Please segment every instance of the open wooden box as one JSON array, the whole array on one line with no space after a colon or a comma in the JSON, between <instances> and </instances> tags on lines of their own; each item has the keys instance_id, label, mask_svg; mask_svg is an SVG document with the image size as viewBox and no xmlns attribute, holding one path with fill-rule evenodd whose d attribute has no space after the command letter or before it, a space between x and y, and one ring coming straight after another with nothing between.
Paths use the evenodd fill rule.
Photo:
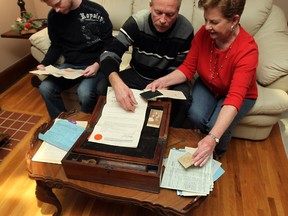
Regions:
<instances>
[{"instance_id":1,"label":"open wooden box","mask_svg":"<svg viewBox=\"0 0 288 216\"><path fill-rule=\"evenodd\" d=\"M88 141L88 137L92 132L95 125L99 119L107 97L100 97L95 108L91 118L89 121L89 125L70 150L63 159L62 162L67 177L70 178L101 183L151 192L155 193L159 193L160 189L160 184L162 173L162 169L163 155L166 149L167 140L171 107L171 100L162 100L149 102L143 127L139 143L137 148L131 148L111 146L98 143L96 144ZM160 128L155 128L146 126L149 115L151 109L156 109L163 110L163 114L161 122Z\"/></svg>"}]
</instances>

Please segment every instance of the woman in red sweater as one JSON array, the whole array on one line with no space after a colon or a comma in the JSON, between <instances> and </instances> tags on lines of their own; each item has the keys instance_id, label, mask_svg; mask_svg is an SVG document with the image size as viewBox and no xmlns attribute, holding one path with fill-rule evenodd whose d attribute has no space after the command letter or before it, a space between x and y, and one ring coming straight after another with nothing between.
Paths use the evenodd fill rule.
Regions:
<instances>
[{"instance_id":1,"label":"woman in red sweater","mask_svg":"<svg viewBox=\"0 0 288 216\"><path fill-rule=\"evenodd\" d=\"M192 94L192 103L188 113L192 127L202 130L201 132L207 134L198 144L198 148L193 157L192 163L196 166L203 166L214 152L216 155L221 157L226 150L227 146L231 139L233 129L237 123L254 105L258 95L256 81L256 69L258 65L258 47L252 36L247 33L239 23L245 4L245 0L200 0L198 6L204 9L204 15L205 23L196 34L192 42L190 50L185 60L179 68L168 75L156 80L146 87L153 90L165 88L180 83L191 80L197 71L199 76L195 82Z\"/></svg>"}]
</instances>

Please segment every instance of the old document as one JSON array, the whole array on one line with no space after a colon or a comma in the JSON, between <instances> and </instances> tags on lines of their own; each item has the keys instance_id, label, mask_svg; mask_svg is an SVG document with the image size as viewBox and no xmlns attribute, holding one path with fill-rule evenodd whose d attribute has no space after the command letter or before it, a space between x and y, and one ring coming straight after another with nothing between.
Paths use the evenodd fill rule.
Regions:
<instances>
[{"instance_id":1,"label":"old document","mask_svg":"<svg viewBox=\"0 0 288 216\"><path fill-rule=\"evenodd\" d=\"M115 94L112 88L110 86L107 92L106 103L103 108L101 117L95 126L92 133L89 138L89 141L98 143L116 146L125 147L137 148L139 141L145 118L146 111L148 104L139 94L143 91L132 89L134 96L138 103L138 104L134 112L129 111L125 111L119 104L116 100Z\"/></svg>"},{"instance_id":2,"label":"old document","mask_svg":"<svg viewBox=\"0 0 288 216\"><path fill-rule=\"evenodd\" d=\"M43 141L40 147L32 159L32 161L41 162L51 163L60 164L65 155L67 154L68 150L64 150L58 147L47 142ZM88 123L87 121L69 121L72 123L82 127L85 129ZM63 130L59 130L57 129L59 133L64 133ZM56 119L55 122L56 122L60 119ZM62 121L67 121L68 123L68 120L64 120ZM74 132L75 132L74 128L73 131ZM74 138L74 142L76 141Z\"/></svg>"},{"instance_id":3,"label":"old document","mask_svg":"<svg viewBox=\"0 0 288 216\"><path fill-rule=\"evenodd\" d=\"M75 79L80 77L84 75L83 74L84 70L76 69L67 68L65 69L59 69L51 65L45 67L45 70L38 70L30 71L30 73L38 75L52 75L56 77L63 77L67 79Z\"/></svg>"},{"instance_id":4,"label":"old document","mask_svg":"<svg viewBox=\"0 0 288 216\"><path fill-rule=\"evenodd\" d=\"M186 100L186 98L183 92L175 90L159 89L153 92L150 90L146 89L145 88L141 94L142 97L147 100L155 100L157 98L168 98L182 100Z\"/></svg>"},{"instance_id":5,"label":"old document","mask_svg":"<svg viewBox=\"0 0 288 216\"><path fill-rule=\"evenodd\" d=\"M198 195L205 195L209 194L213 185L212 175L211 172L212 158L209 159L206 164L202 167L195 167L193 166L186 169L178 162L178 158L179 158L187 152L183 151L172 149L171 148L168 159L162 179L161 183L161 187L166 188L191 192Z\"/></svg>"}]
</instances>

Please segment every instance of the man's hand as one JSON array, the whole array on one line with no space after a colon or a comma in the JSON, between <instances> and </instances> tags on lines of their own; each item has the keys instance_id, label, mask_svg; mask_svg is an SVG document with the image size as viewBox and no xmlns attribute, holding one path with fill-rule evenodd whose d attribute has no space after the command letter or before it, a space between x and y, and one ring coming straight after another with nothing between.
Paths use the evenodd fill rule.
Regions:
<instances>
[{"instance_id":1,"label":"man's hand","mask_svg":"<svg viewBox=\"0 0 288 216\"><path fill-rule=\"evenodd\" d=\"M109 80L114 90L116 98L122 108L128 111L130 111L134 112L137 104L138 104L131 90L122 80L119 76L117 72L110 73Z\"/></svg>"},{"instance_id":2,"label":"man's hand","mask_svg":"<svg viewBox=\"0 0 288 216\"><path fill-rule=\"evenodd\" d=\"M213 153L214 149L215 149L216 143L214 139L207 135L203 139L198 142L198 148L194 154L193 155L192 164L196 166L198 166L199 165L201 167L205 165L205 164Z\"/></svg>"},{"instance_id":3,"label":"man's hand","mask_svg":"<svg viewBox=\"0 0 288 216\"><path fill-rule=\"evenodd\" d=\"M83 76L86 77L91 77L96 76L97 73L100 67L99 63L95 62L95 63L87 67L84 71Z\"/></svg>"},{"instance_id":4,"label":"man's hand","mask_svg":"<svg viewBox=\"0 0 288 216\"><path fill-rule=\"evenodd\" d=\"M39 64L37 67L38 70L43 70L44 71L45 70L45 66L43 64Z\"/></svg>"}]
</instances>

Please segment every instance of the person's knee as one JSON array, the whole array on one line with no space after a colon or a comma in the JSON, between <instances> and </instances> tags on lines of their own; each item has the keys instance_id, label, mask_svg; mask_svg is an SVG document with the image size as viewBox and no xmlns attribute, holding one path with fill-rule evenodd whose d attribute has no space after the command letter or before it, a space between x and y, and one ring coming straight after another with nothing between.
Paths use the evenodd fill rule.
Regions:
<instances>
[{"instance_id":1,"label":"person's knee","mask_svg":"<svg viewBox=\"0 0 288 216\"><path fill-rule=\"evenodd\" d=\"M96 93L87 91L78 91L78 99L81 106L81 111L85 113L92 113L97 102L98 97Z\"/></svg>"},{"instance_id":2,"label":"person's knee","mask_svg":"<svg viewBox=\"0 0 288 216\"><path fill-rule=\"evenodd\" d=\"M41 95L44 93L46 88L43 82L38 86L39 91Z\"/></svg>"},{"instance_id":3,"label":"person's knee","mask_svg":"<svg viewBox=\"0 0 288 216\"><path fill-rule=\"evenodd\" d=\"M48 96L52 94L54 91L55 93L56 88L52 88L54 87L49 83L51 82L45 82L45 79L39 86L39 90L41 95L44 96Z\"/></svg>"},{"instance_id":4,"label":"person's knee","mask_svg":"<svg viewBox=\"0 0 288 216\"><path fill-rule=\"evenodd\" d=\"M201 124L201 119L199 118L200 117L194 114L190 114L192 113L188 112L188 118L190 122L194 125L197 125Z\"/></svg>"},{"instance_id":5,"label":"person's knee","mask_svg":"<svg viewBox=\"0 0 288 216\"><path fill-rule=\"evenodd\" d=\"M205 118L201 115L200 116L199 112L195 111L190 107L189 111L188 112L188 117L190 124L191 125L193 129L199 129L204 132L206 129L207 122Z\"/></svg>"},{"instance_id":6,"label":"person's knee","mask_svg":"<svg viewBox=\"0 0 288 216\"><path fill-rule=\"evenodd\" d=\"M95 97L94 94L93 95L91 91L87 91L86 89L86 91L80 88L77 89L77 94L79 99L82 104L87 102L88 101L93 100L91 99Z\"/></svg>"},{"instance_id":7,"label":"person's knee","mask_svg":"<svg viewBox=\"0 0 288 216\"><path fill-rule=\"evenodd\" d=\"M199 114L199 112L198 112L194 109L193 108L191 105L188 111L188 119L192 122L201 122L201 118Z\"/></svg>"}]
</instances>

